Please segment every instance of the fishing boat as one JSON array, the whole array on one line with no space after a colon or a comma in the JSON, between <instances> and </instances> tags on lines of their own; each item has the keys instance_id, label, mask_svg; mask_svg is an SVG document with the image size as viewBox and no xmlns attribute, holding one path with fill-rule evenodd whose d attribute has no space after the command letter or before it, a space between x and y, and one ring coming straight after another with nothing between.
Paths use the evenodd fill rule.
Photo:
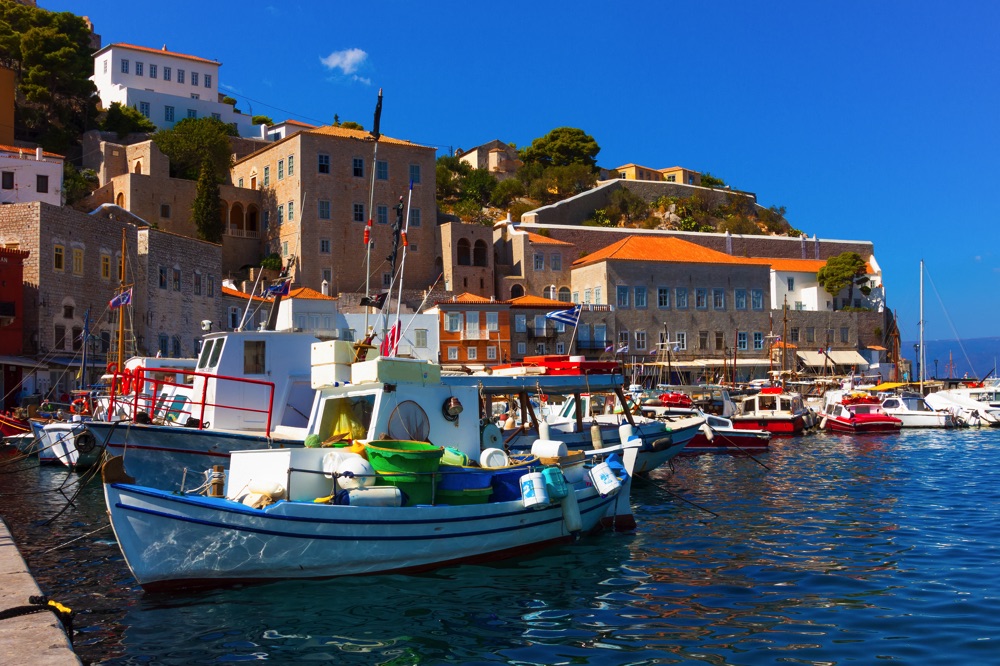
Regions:
<instances>
[{"instance_id":1,"label":"fishing boat","mask_svg":"<svg viewBox=\"0 0 1000 666\"><path fill-rule=\"evenodd\" d=\"M737 429L730 418L711 413L704 412L685 392L674 392L662 396L653 402L644 402L636 406L636 411L644 416L658 419L664 421L668 427L677 420L695 417L703 418L705 422L688 442L681 454L701 453L741 453L762 452L768 450L772 433L765 430Z\"/></svg>"},{"instance_id":2,"label":"fishing boat","mask_svg":"<svg viewBox=\"0 0 1000 666\"><path fill-rule=\"evenodd\" d=\"M957 425L956 419L951 412L944 409L938 410L931 407L923 397L918 394L910 392L904 392L898 395L889 396L882 399L881 405L886 414L900 419L902 428L951 428Z\"/></svg>"},{"instance_id":3,"label":"fishing boat","mask_svg":"<svg viewBox=\"0 0 1000 666\"><path fill-rule=\"evenodd\" d=\"M132 483L118 461L104 466L105 494L111 522L128 565L143 589L151 590L285 579L310 579L373 573L414 572L442 566L503 558L567 541L607 524L620 529L635 527L628 499L639 441L573 454L559 441L538 440L536 450L553 455L512 464L503 449L484 449L484 427L475 408L465 413L465 405L476 405L479 398L473 385L442 383L439 366L423 360L379 358L352 363L350 343L331 341L315 345L316 354L330 361L313 374L323 383L310 416L306 448L232 451L228 473L217 472L209 484L220 496L165 491ZM437 455L437 466L411 469L400 449ZM477 480L475 486L447 492L442 488L451 475ZM515 497L500 490L513 478L521 493ZM459 459L457 465L439 465L446 451ZM497 466L473 465L477 459L508 462ZM394 460L387 470L383 458Z\"/></svg>"},{"instance_id":4,"label":"fishing boat","mask_svg":"<svg viewBox=\"0 0 1000 666\"><path fill-rule=\"evenodd\" d=\"M9 412L0 412L0 439L22 435L31 434L31 427L27 420L15 414L8 411Z\"/></svg>"},{"instance_id":5,"label":"fishing boat","mask_svg":"<svg viewBox=\"0 0 1000 666\"><path fill-rule=\"evenodd\" d=\"M813 423L812 413L803 403L801 395L797 393L786 392L782 387L763 387L758 393L741 399L738 412L731 417L735 429L765 430L775 435L790 436L800 435Z\"/></svg>"},{"instance_id":6,"label":"fishing boat","mask_svg":"<svg viewBox=\"0 0 1000 666\"><path fill-rule=\"evenodd\" d=\"M885 414L878 398L864 392L830 391L826 394L826 402L820 416L820 429L853 434L860 434L898 432L902 425L901 419Z\"/></svg>"}]
</instances>

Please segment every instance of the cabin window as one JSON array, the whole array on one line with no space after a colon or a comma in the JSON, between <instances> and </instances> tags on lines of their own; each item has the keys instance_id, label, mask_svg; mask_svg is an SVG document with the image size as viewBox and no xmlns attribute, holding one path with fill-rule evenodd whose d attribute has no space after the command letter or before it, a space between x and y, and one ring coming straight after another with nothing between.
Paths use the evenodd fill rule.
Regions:
<instances>
[{"instance_id":1,"label":"cabin window","mask_svg":"<svg viewBox=\"0 0 1000 666\"><path fill-rule=\"evenodd\" d=\"M264 374L265 370L265 341L244 341L244 374L252 375L255 374Z\"/></svg>"},{"instance_id":2,"label":"cabin window","mask_svg":"<svg viewBox=\"0 0 1000 666\"><path fill-rule=\"evenodd\" d=\"M224 339L219 339L214 342L216 343L212 352L211 357L207 367L212 368L217 367L224 345Z\"/></svg>"}]
</instances>

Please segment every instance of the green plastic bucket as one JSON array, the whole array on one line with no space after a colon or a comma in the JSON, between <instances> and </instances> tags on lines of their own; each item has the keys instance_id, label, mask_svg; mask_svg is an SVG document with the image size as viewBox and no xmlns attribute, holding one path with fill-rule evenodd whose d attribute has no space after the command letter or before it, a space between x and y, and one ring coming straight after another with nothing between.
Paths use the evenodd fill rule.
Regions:
<instances>
[{"instance_id":1,"label":"green plastic bucket","mask_svg":"<svg viewBox=\"0 0 1000 666\"><path fill-rule=\"evenodd\" d=\"M491 487L477 489L449 490L437 489L435 500L435 504L459 505L480 504L488 502L493 491Z\"/></svg>"},{"instance_id":2,"label":"green plastic bucket","mask_svg":"<svg viewBox=\"0 0 1000 666\"><path fill-rule=\"evenodd\" d=\"M368 459L372 466L377 472L406 473L432 473L437 471L444 452L444 448L423 442L400 440L379 440L365 444Z\"/></svg>"},{"instance_id":3,"label":"green plastic bucket","mask_svg":"<svg viewBox=\"0 0 1000 666\"><path fill-rule=\"evenodd\" d=\"M435 490L436 474L432 473L418 474L412 474L388 472L379 472L376 485L393 485L405 494L406 498L404 505L409 506L421 504L432 504L435 496Z\"/></svg>"}]
</instances>

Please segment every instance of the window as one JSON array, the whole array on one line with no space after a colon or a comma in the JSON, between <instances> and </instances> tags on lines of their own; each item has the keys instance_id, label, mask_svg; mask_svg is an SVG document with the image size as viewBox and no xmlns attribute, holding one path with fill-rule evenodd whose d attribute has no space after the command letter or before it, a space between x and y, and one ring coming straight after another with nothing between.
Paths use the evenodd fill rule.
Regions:
<instances>
[{"instance_id":1,"label":"window","mask_svg":"<svg viewBox=\"0 0 1000 666\"><path fill-rule=\"evenodd\" d=\"M215 293L215 283L214 276L209 275L207 281L207 295L210 297L214 297Z\"/></svg>"},{"instance_id":2,"label":"window","mask_svg":"<svg viewBox=\"0 0 1000 666\"><path fill-rule=\"evenodd\" d=\"M244 180L242 177L238 179L238 186L239 188L243 188L244 186Z\"/></svg>"},{"instance_id":3,"label":"window","mask_svg":"<svg viewBox=\"0 0 1000 666\"><path fill-rule=\"evenodd\" d=\"M737 332L737 350L748 350L748 337L746 332Z\"/></svg>"},{"instance_id":4,"label":"window","mask_svg":"<svg viewBox=\"0 0 1000 666\"><path fill-rule=\"evenodd\" d=\"M421 176L420 165L412 164L409 167L409 179L412 184L419 184L421 181Z\"/></svg>"},{"instance_id":5,"label":"window","mask_svg":"<svg viewBox=\"0 0 1000 666\"><path fill-rule=\"evenodd\" d=\"M515 317L515 332L526 332L526 315L522 314L516 314Z\"/></svg>"},{"instance_id":6,"label":"window","mask_svg":"<svg viewBox=\"0 0 1000 666\"><path fill-rule=\"evenodd\" d=\"M270 210L264 210L263 212L262 227L264 231L267 231L269 227L270 214Z\"/></svg>"},{"instance_id":7,"label":"window","mask_svg":"<svg viewBox=\"0 0 1000 666\"><path fill-rule=\"evenodd\" d=\"M849 327L840 327L840 339L841 343L848 343L850 338L849 337L850 331Z\"/></svg>"},{"instance_id":8,"label":"window","mask_svg":"<svg viewBox=\"0 0 1000 666\"><path fill-rule=\"evenodd\" d=\"M282 256L287 257L289 253L289 249L288 242L284 240L281 244L281 250Z\"/></svg>"},{"instance_id":9,"label":"window","mask_svg":"<svg viewBox=\"0 0 1000 666\"><path fill-rule=\"evenodd\" d=\"M328 268L324 268L322 271L322 279L329 285L332 281L332 269ZM328 326L324 328L329 328Z\"/></svg>"},{"instance_id":10,"label":"window","mask_svg":"<svg viewBox=\"0 0 1000 666\"><path fill-rule=\"evenodd\" d=\"M9 190L14 189L14 173L11 171L3 171L2 174L2 189Z\"/></svg>"},{"instance_id":11,"label":"window","mask_svg":"<svg viewBox=\"0 0 1000 666\"><path fill-rule=\"evenodd\" d=\"M187 109L186 117L188 118L195 119L197 118L197 111L194 109Z\"/></svg>"},{"instance_id":12,"label":"window","mask_svg":"<svg viewBox=\"0 0 1000 666\"><path fill-rule=\"evenodd\" d=\"M709 350L709 331L699 331L699 335L698 350Z\"/></svg>"},{"instance_id":13,"label":"window","mask_svg":"<svg viewBox=\"0 0 1000 666\"><path fill-rule=\"evenodd\" d=\"M101 254L100 261L100 271L102 279L110 279L111 275L111 259L110 255L106 254Z\"/></svg>"},{"instance_id":14,"label":"window","mask_svg":"<svg viewBox=\"0 0 1000 666\"><path fill-rule=\"evenodd\" d=\"M725 299L724 295L725 293L724 289L718 288L713 289L713 308L716 310L725 310Z\"/></svg>"},{"instance_id":15,"label":"window","mask_svg":"<svg viewBox=\"0 0 1000 666\"><path fill-rule=\"evenodd\" d=\"M196 271L193 275L193 291L195 295L202 295L202 274Z\"/></svg>"},{"instance_id":16,"label":"window","mask_svg":"<svg viewBox=\"0 0 1000 666\"><path fill-rule=\"evenodd\" d=\"M570 289L567 287L559 287L558 300L562 302L573 302L571 298Z\"/></svg>"},{"instance_id":17,"label":"window","mask_svg":"<svg viewBox=\"0 0 1000 666\"><path fill-rule=\"evenodd\" d=\"M592 297L592 290L589 288L585 288L583 294L584 304L590 304Z\"/></svg>"},{"instance_id":18,"label":"window","mask_svg":"<svg viewBox=\"0 0 1000 666\"><path fill-rule=\"evenodd\" d=\"M746 289L734 289L734 305L736 310L747 310L747 293Z\"/></svg>"},{"instance_id":19,"label":"window","mask_svg":"<svg viewBox=\"0 0 1000 666\"><path fill-rule=\"evenodd\" d=\"M149 77L153 79L157 78L157 65L155 64L150 64L149 67Z\"/></svg>"},{"instance_id":20,"label":"window","mask_svg":"<svg viewBox=\"0 0 1000 666\"><path fill-rule=\"evenodd\" d=\"M572 291L571 302L579 305L580 301L579 296L580 296L579 291Z\"/></svg>"},{"instance_id":21,"label":"window","mask_svg":"<svg viewBox=\"0 0 1000 666\"><path fill-rule=\"evenodd\" d=\"M427 348L428 344L428 329L414 329L414 347L421 348Z\"/></svg>"},{"instance_id":22,"label":"window","mask_svg":"<svg viewBox=\"0 0 1000 666\"><path fill-rule=\"evenodd\" d=\"M175 267L173 270L173 279L172 283L173 287L173 290L178 292L181 291L181 273L180 269Z\"/></svg>"},{"instance_id":23,"label":"window","mask_svg":"<svg viewBox=\"0 0 1000 666\"><path fill-rule=\"evenodd\" d=\"M516 352L518 355L523 356L526 354L526 342L518 342L516 348Z\"/></svg>"},{"instance_id":24,"label":"window","mask_svg":"<svg viewBox=\"0 0 1000 666\"><path fill-rule=\"evenodd\" d=\"M107 75L108 69L108 59L103 60L103 73Z\"/></svg>"},{"instance_id":25,"label":"window","mask_svg":"<svg viewBox=\"0 0 1000 666\"><path fill-rule=\"evenodd\" d=\"M448 360L458 360L458 346L449 346L447 349Z\"/></svg>"},{"instance_id":26,"label":"window","mask_svg":"<svg viewBox=\"0 0 1000 666\"><path fill-rule=\"evenodd\" d=\"M197 72L191 72L191 85L194 86L198 86L199 84L199 73Z\"/></svg>"},{"instance_id":27,"label":"window","mask_svg":"<svg viewBox=\"0 0 1000 666\"><path fill-rule=\"evenodd\" d=\"M687 349L687 341L686 332L677 332L675 335L675 350L682 351Z\"/></svg>"},{"instance_id":28,"label":"window","mask_svg":"<svg viewBox=\"0 0 1000 666\"><path fill-rule=\"evenodd\" d=\"M722 350L725 348L724 335L722 331L715 331L715 350Z\"/></svg>"},{"instance_id":29,"label":"window","mask_svg":"<svg viewBox=\"0 0 1000 666\"><path fill-rule=\"evenodd\" d=\"M147 118L149 118L151 113L150 104L147 102L143 102L139 101L139 110L141 114Z\"/></svg>"},{"instance_id":30,"label":"window","mask_svg":"<svg viewBox=\"0 0 1000 666\"><path fill-rule=\"evenodd\" d=\"M623 348L627 351L630 339L630 333L628 329L619 329L618 334L618 345L619 349Z\"/></svg>"},{"instance_id":31,"label":"window","mask_svg":"<svg viewBox=\"0 0 1000 666\"><path fill-rule=\"evenodd\" d=\"M162 204L160 208L160 216L163 218L170 218L171 214L171 210L170 205L166 204Z\"/></svg>"},{"instance_id":32,"label":"window","mask_svg":"<svg viewBox=\"0 0 1000 666\"><path fill-rule=\"evenodd\" d=\"M446 332L460 332L462 325L462 314L458 312L450 312L446 314L445 329Z\"/></svg>"},{"instance_id":33,"label":"window","mask_svg":"<svg viewBox=\"0 0 1000 666\"><path fill-rule=\"evenodd\" d=\"M534 331L535 335L540 337L545 336L546 332L546 317L543 315L536 315L534 318Z\"/></svg>"},{"instance_id":34,"label":"window","mask_svg":"<svg viewBox=\"0 0 1000 666\"><path fill-rule=\"evenodd\" d=\"M178 359L181 355L182 347L180 338L177 336L173 336L171 340L172 344L172 356Z\"/></svg>"},{"instance_id":35,"label":"window","mask_svg":"<svg viewBox=\"0 0 1000 666\"><path fill-rule=\"evenodd\" d=\"M638 286L634 288L634 307L638 309L645 309L647 306L647 290L645 286Z\"/></svg>"},{"instance_id":36,"label":"window","mask_svg":"<svg viewBox=\"0 0 1000 666\"><path fill-rule=\"evenodd\" d=\"M270 175L270 167L266 165L263 169L263 178L262 187L269 187Z\"/></svg>"},{"instance_id":37,"label":"window","mask_svg":"<svg viewBox=\"0 0 1000 666\"><path fill-rule=\"evenodd\" d=\"M629 295L630 291L628 286L619 285L617 288L617 308L629 308Z\"/></svg>"},{"instance_id":38,"label":"window","mask_svg":"<svg viewBox=\"0 0 1000 666\"><path fill-rule=\"evenodd\" d=\"M789 328L788 337L787 341L791 343L795 343L799 342L799 329L800 328L796 327Z\"/></svg>"},{"instance_id":39,"label":"window","mask_svg":"<svg viewBox=\"0 0 1000 666\"><path fill-rule=\"evenodd\" d=\"M787 286L789 292L794 291L794 277L788 277L787 280Z\"/></svg>"},{"instance_id":40,"label":"window","mask_svg":"<svg viewBox=\"0 0 1000 666\"><path fill-rule=\"evenodd\" d=\"M382 284L384 288L390 288L393 282L392 273L388 272L382 272Z\"/></svg>"},{"instance_id":41,"label":"window","mask_svg":"<svg viewBox=\"0 0 1000 666\"><path fill-rule=\"evenodd\" d=\"M135 64L135 75L138 76L142 76L143 74L143 63L138 61Z\"/></svg>"},{"instance_id":42,"label":"window","mask_svg":"<svg viewBox=\"0 0 1000 666\"><path fill-rule=\"evenodd\" d=\"M185 71L181 69L177 69L177 82L182 85L185 81Z\"/></svg>"},{"instance_id":43,"label":"window","mask_svg":"<svg viewBox=\"0 0 1000 666\"><path fill-rule=\"evenodd\" d=\"M363 158L359 158L355 157L352 161L352 172L354 177L363 178L364 176L364 162Z\"/></svg>"},{"instance_id":44,"label":"window","mask_svg":"<svg viewBox=\"0 0 1000 666\"><path fill-rule=\"evenodd\" d=\"M320 250L319 250L321 254L330 254L331 250L331 244L329 239L321 239L320 242Z\"/></svg>"},{"instance_id":45,"label":"window","mask_svg":"<svg viewBox=\"0 0 1000 666\"><path fill-rule=\"evenodd\" d=\"M327 220L331 219L331 208L329 200L320 200L318 203L318 215L319 219Z\"/></svg>"},{"instance_id":46,"label":"window","mask_svg":"<svg viewBox=\"0 0 1000 666\"><path fill-rule=\"evenodd\" d=\"M388 223L388 207L384 205L378 205L376 208L376 220L378 224L383 224L383 225Z\"/></svg>"},{"instance_id":47,"label":"window","mask_svg":"<svg viewBox=\"0 0 1000 666\"><path fill-rule=\"evenodd\" d=\"M266 342L262 340L253 341L244 340L244 374L264 374L266 370L265 367L265 346Z\"/></svg>"},{"instance_id":48,"label":"window","mask_svg":"<svg viewBox=\"0 0 1000 666\"><path fill-rule=\"evenodd\" d=\"M659 287L657 290L657 305L659 309L670 309L670 288L664 287Z\"/></svg>"},{"instance_id":49,"label":"window","mask_svg":"<svg viewBox=\"0 0 1000 666\"><path fill-rule=\"evenodd\" d=\"M594 287L594 305L602 305L602 292L601 287Z\"/></svg>"},{"instance_id":50,"label":"window","mask_svg":"<svg viewBox=\"0 0 1000 666\"><path fill-rule=\"evenodd\" d=\"M561 271L561 253L554 253L550 255L550 267L552 271Z\"/></svg>"},{"instance_id":51,"label":"window","mask_svg":"<svg viewBox=\"0 0 1000 666\"><path fill-rule=\"evenodd\" d=\"M294 216L294 201L289 201L287 205L288 219L290 221L294 221L295 217Z\"/></svg>"},{"instance_id":52,"label":"window","mask_svg":"<svg viewBox=\"0 0 1000 666\"><path fill-rule=\"evenodd\" d=\"M65 266L64 261L64 247L61 245L54 245L53 268L56 271L64 271Z\"/></svg>"},{"instance_id":53,"label":"window","mask_svg":"<svg viewBox=\"0 0 1000 666\"><path fill-rule=\"evenodd\" d=\"M696 303L695 305L696 309L702 310L707 309L707 288L696 288Z\"/></svg>"},{"instance_id":54,"label":"window","mask_svg":"<svg viewBox=\"0 0 1000 666\"><path fill-rule=\"evenodd\" d=\"M763 341L763 333L759 332L753 332L753 350L763 350L764 346Z\"/></svg>"},{"instance_id":55,"label":"window","mask_svg":"<svg viewBox=\"0 0 1000 666\"><path fill-rule=\"evenodd\" d=\"M122 59L121 62L121 73L129 74L129 60L127 59Z\"/></svg>"},{"instance_id":56,"label":"window","mask_svg":"<svg viewBox=\"0 0 1000 666\"><path fill-rule=\"evenodd\" d=\"M285 205L281 204L277 206L277 222L280 226L284 221L284 206Z\"/></svg>"},{"instance_id":57,"label":"window","mask_svg":"<svg viewBox=\"0 0 1000 666\"><path fill-rule=\"evenodd\" d=\"M415 227L419 227L421 224L421 213L420 209L411 209L409 217L409 225Z\"/></svg>"},{"instance_id":58,"label":"window","mask_svg":"<svg viewBox=\"0 0 1000 666\"><path fill-rule=\"evenodd\" d=\"M81 351L83 344L83 328L75 326L71 328L72 336L72 349L75 351Z\"/></svg>"},{"instance_id":59,"label":"window","mask_svg":"<svg viewBox=\"0 0 1000 666\"><path fill-rule=\"evenodd\" d=\"M82 275L84 271L84 251L81 249L73 249L72 254L72 270L75 275Z\"/></svg>"},{"instance_id":60,"label":"window","mask_svg":"<svg viewBox=\"0 0 1000 666\"><path fill-rule=\"evenodd\" d=\"M163 80L166 81L170 81L171 79L172 68L168 66L165 66L163 72Z\"/></svg>"},{"instance_id":61,"label":"window","mask_svg":"<svg viewBox=\"0 0 1000 666\"><path fill-rule=\"evenodd\" d=\"M678 309L687 309L688 305L688 297L687 288L677 288L675 295L675 307Z\"/></svg>"},{"instance_id":62,"label":"window","mask_svg":"<svg viewBox=\"0 0 1000 666\"><path fill-rule=\"evenodd\" d=\"M486 312L486 327L488 332L496 332L499 330L498 319L498 312Z\"/></svg>"},{"instance_id":63,"label":"window","mask_svg":"<svg viewBox=\"0 0 1000 666\"><path fill-rule=\"evenodd\" d=\"M389 177L389 173L388 162L384 160L378 160L376 163L376 179L386 181Z\"/></svg>"},{"instance_id":64,"label":"window","mask_svg":"<svg viewBox=\"0 0 1000 666\"><path fill-rule=\"evenodd\" d=\"M159 288L166 289L168 284L168 276L166 267L161 266L159 269Z\"/></svg>"},{"instance_id":65,"label":"window","mask_svg":"<svg viewBox=\"0 0 1000 666\"><path fill-rule=\"evenodd\" d=\"M757 289L753 289L751 292L751 306L753 310L763 310L763 290Z\"/></svg>"},{"instance_id":66,"label":"window","mask_svg":"<svg viewBox=\"0 0 1000 666\"><path fill-rule=\"evenodd\" d=\"M63 305L63 319L73 319L75 309L73 305Z\"/></svg>"},{"instance_id":67,"label":"window","mask_svg":"<svg viewBox=\"0 0 1000 666\"><path fill-rule=\"evenodd\" d=\"M356 203L353 206L353 220L356 222L365 222L364 209L364 204Z\"/></svg>"},{"instance_id":68,"label":"window","mask_svg":"<svg viewBox=\"0 0 1000 666\"><path fill-rule=\"evenodd\" d=\"M39 193L48 193L49 189L49 175L40 175L40 174L36 176L36 191Z\"/></svg>"},{"instance_id":69,"label":"window","mask_svg":"<svg viewBox=\"0 0 1000 666\"><path fill-rule=\"evenodd\" d=\"M475 346L471 346L466 349L467 356L467 360L477 360L478 354L478 350Z\"/></svg>"},{"instance_id":70,"label":"window","mask_svg":"<svg viewBox=\"0 0 1000 666\"><path fill-rule=\"evenodd\" d=\"M647 341L646 332L641 330L639 331L635 331L634 338L635 336L635 350L645 350Z\"/></svg>"},{"instance_id":71,"label":"window","mask_svg":"<svg viewBox=\"0 0 1000 666\"><path fill-rule=\"evenodd\" d=\"M290 178L294 174L294 155L289 155L287 159L287 173Z\"/></svg>"},{"instance_id":72,"label":"window","mask_svg":"<svg viewBox=\"0 0 1000 666\"><path fill-rule=\"evenodd\" d=\"M533 256L533 269L536 271L544 271L544 254L540 253L535 253Z\"/></svg>"},{"instance_id":73,"label":"window","mask_svg":"<svg viewBox=\"0 0 1000 666\"><path fill-rule=\"evenodd\" d=\"M284 179L284 160L278 160L277 169L277 178L279 181Z\"/></svg>"},{"instance_id":74,"label":"window","mask_svg":"<svg viewBox=\"0 0 1000 666\"><path fill-rule=\"evenodd\" d=\"M208 74L204 74L204 87L207 88L211 88L212 86L212 75Z\"/></svg>"},{"instance_id":75,"label":"window","mask_svg":"<svg viewBox=\"0 0 1000 666\"><path fill-rule=\"evenodd\" d=\"M66 327L62 325L54 325L55 340L54 345L56 349L65 349Z\"/></svg>"},{"instance_id":76,"label":"window","mask_svg":"<svg viewBox=\"0 0 1000 666\"><path fill-rule=\"evenodd\" d=\"M330 174L330 158L328 154L318 154L318 173L325 174Z\"/></svg>"},{"instance_id":77,"label":"window","mask_svg":"<svg viewBox=\"0 0 1000 666\"><path fill-rule=\"evenodd\" d=\"M169 356L169 337L165 334L160 334L158 337L158 350L161 356Z\"/></svg>"},{"instance_id":78,"label":"window","mask_svg":"<svg viewBox=\"0 0 1000 666\"><path fill-rule=\"evenodd\" d=\"M497 357L497 348L493 346L488 346L486 349L486 354L487 360L494 361Z\"/></svg>"},{"instance_id":79,"label":"window","mask_svg":"<svg viewBox=\"0 0 1000 666\"><path fill-rule=\"evenodd\" d=\"M806 342L809 343L815 342L815 327L806 327Z\"/></svg>"},{"instance_id":80,"label":"window","mask_svg":"<svg viewBox=\"0 0 1000 666\"><path fill-rule=\"evenodd\" d=\"M164 120L167 122L173 122L175 115L175 107L171 106L165 106L164 111Z\"/></svg>"}]
</instances>

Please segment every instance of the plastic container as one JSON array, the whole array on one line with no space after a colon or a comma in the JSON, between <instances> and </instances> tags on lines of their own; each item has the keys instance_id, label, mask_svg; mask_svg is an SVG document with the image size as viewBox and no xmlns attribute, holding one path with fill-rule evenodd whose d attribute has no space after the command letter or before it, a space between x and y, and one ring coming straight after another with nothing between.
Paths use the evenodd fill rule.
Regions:
<instances>
[{"instance_id":1,"label":"plastic container","mask_svg":"<svg viewBox=\"0 0 1000 666\"><path fill-rule=\"evenodd\" d=\"M577 461L562 465L562 469L563 475L567 483L574 484L583 480L586 475L585 465L587 460L581 458Z\"/></svg>"},{"instance_id":2,"label":"plastic container","mask_svg":"<svg viewBox=\"0 0 1000 666\"><path fill-rule=\"evenodd\" d=\"M564 457L569 453L565 443L557 440L540 439L536 439L532 445L531 452L534 455L540 457Z\"/></svg>"},{"instance_id":3,"label":"plastic container","mask_svg":"<svg viewBox=\"0 0 1000 666\"><path fill-rule=\"evenodd\" d=\"M437 477L437 491L458 491L467 490L490 489L494 471L478 467L463 467L445 466L439 469Z\"/></svg>"},{"instance_id":4,"label":"plastic container","mask_svg":"<svg viewBox=\"0 0 1000 666\"><path fill-rule=\"evenodd\" d=\"M428 505L433 503L435 492L435 473L415 474L410 474L387 472L379 472L378 477L378 486L390 485L399 489L406 497L403 506Z\"/></svg>"},{"instance_id":5,"label":"plastic container","mask_svg":"<svg viewBox=\"0 0 1000 666\"><path fill-rule=\"evenodd\" d=\"M444 452L444 448L423 442L400 440L380 440L364 444L368 459L374 469L378 472L409 473L432 473L437 471Z\"/></svg>"},{"instance_id":6,"label":"plastic container","mask_svg":"<svg viewBox=\"0 0 1000 666\"><path fill-rule=\"evenodd\" d=\"M602 497L604 497L613 492L620 486L620 483L613 473L607 463L601 463L592 467L589 473L592 484Z\"/></svg>"},{"instance_id":7,"label":"plastic container","mask_svg":"<svg viewBox=\"0 0 1000 666\"><path fill-rule=\"evenodd\" d=\"M492 470L493 476L491 482L493 493L490 499L491 502L511 501L521 499L520 477L530 470L531 465L537 463L537 459L532 457L521 461L515 465L500 469Z\"/></svg>"},{"instance_id":8,"label":"plastic container","mask_svg":"<svg viewBox=\"0 0 1000 666\"><path fill-rule=\"evenodd\" d=\"M625 444L634 434L634 429L632 425L628 423L624 423L619 426L619 435L620 443Z\"/></svg>"},{"instance_id":9,"label":"plastic container","mask_svg":"<svg viewBox=\"0 0 1000 666\"><path fill-rule=\"evenodd\" d=\"M492 488L488 486L485 488L475 488L452 490L443 489L439 488L436 493L435 504L461 505L478 504L482 504L488 502L492 493Z\"/></svg>"},{"instance_id":10,"label":"plastic container","mask_svg":"<svg viewBox=\"0 0 1000 666\"><path fill-rule=\"evenodd\" d=\"M522 502L526 508L530 508L544 506L549 503L549 498L546 490L545 479L541 472L531 472L520 477L519 482L521 493Z\"/></svg>"},{"instance_id":11,"label":"plastic container","mask_svg":"<svg viewBox=\"0 0 1000 666\"><path fill-rule=\"evenodd\" d=\"M547 467L542 472L548 497L552 499L559 500L567 496L569 490L565 479L561 470L557 467Z\"/></svg>"},{"instance_id":12,"label":"plastic container","mask_svg":"<svg viewBox=\"0 0 1000 666\"><path fill-rule=\"evenodd\" d=\"M441 458L441 465L456 466L466 466L470 463L468 456L453 447L446 447Z\"/></svg>"},{"instance_id":13,"label":"plastic container","mask_svg":"<svg viewBox=\"0 0 1000 666\"><path fill-rule=\"evenodd\" d=\"M347 454L339 463L336 468L337 476L337 487L348 490L366 488L376 485L376 473L371 464L359 455Z\"/></svg>"},{"instance_id":14,"label":"plastic container","mask_svg":"<svg viewBox=\"0 0 1000 666\"><path fill-rule=\"evenodd\" d=\"M502 449L496 448L489 448L482 451L480 458L480 465L484 468L500 468L507 467L510 461L507 455Z\"/></svg>"},{"instance_id":15,"label":"plastic container","mask_svg":"<svg viewBox=\"0 0 1000 666\"><path fill-rule=\"evenodd\" d=\"M402 506L404 500L402 491L398 487L386 486L362 488L340 491L336 496L336 505L394 507Z\"/></svg>"}]
</instances>

